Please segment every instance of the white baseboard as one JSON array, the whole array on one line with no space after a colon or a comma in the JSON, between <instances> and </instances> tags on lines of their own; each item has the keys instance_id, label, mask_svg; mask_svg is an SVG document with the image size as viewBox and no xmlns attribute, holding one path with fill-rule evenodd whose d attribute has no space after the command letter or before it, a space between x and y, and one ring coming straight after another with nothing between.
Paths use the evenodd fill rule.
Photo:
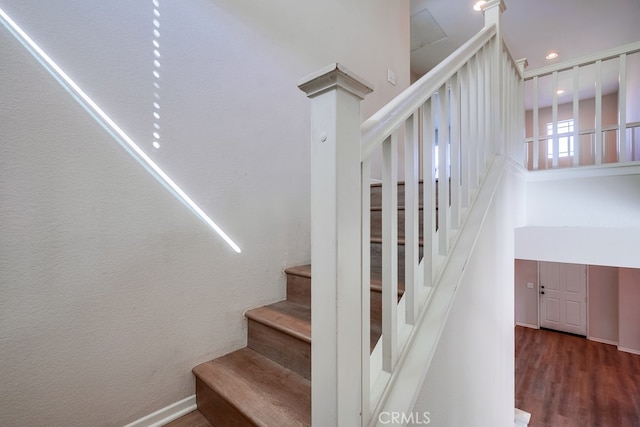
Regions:
<instances>
[{"instance_id":1,"label":"white baseboard","mask_svg":"<svg viewBox=\"0 0 640 427\"><path fill-rule=\"evenodd\" d=\"M589 340L593 341L610 345L618 346L618 342L616 341L609 340L597 338L595 337L588 337Z\"/></svg>"},{"instance_id":2,"label":"white baseboard","mask_svg":"<svg viewBox=\"0 0 640 427\"><path fill-rule=\"evenodd\" d=\"M193 395L167 406L157 411L127 425L124 427L160 427L197 409L196 400L196 396Z\"/></svg>"},{"instance_id":3,"label":"white baseboard","mask_svg":"<svg viewBox=\"0 0 640 427\"><path fill-rule=\"evenodd\" d=\"M515 427L524 427L528 426L529 423L531 418L531 414L525 411L515 408L514 419L514 423Z\"/></svg>"},{"instance_id":4,"label":"white baseboard","mask_svg":"<svg viewBox=\"0 0 640 427\"><path fill-rule=\"evenodd\" d=\"M633 354L640 355L640 350L634 349L625 348L618 346L618 350L621 351Z\"/></svg>"},{"instance_id":5,"label":"white baseboard","mask_svg":"<svg viewBox=\"0 0 640 427\"><path fill-rule=\"evenodd\" d=\"M522 322L516 322L516 326L520 326L529 328L538 329L540 328L536 325L531 324Z\"/></svg>"}]
</instances>

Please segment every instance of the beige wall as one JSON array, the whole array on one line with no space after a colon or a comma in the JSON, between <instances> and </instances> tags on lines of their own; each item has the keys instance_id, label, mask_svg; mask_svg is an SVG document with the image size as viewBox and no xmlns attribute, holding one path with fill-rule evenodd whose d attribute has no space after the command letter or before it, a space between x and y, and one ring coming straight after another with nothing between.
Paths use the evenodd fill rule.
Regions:
<instances>
[{"instance_id":1,"label":"beige wall","mask_svg":"<svg viewBox=\"0 0 640 427\"><path fill-rule=\"evenodd\" d=\"M595 129L595 98L580 100L579 107L579 130L583 131ZM618 121L618 93L602 96L602 126L616 125ZM594 144L592 135L583 135L580 139L580 164L588 165L594 163ZM617 136L615 131L606 132L603 154L603 163L615 162L617 158ZM539 108L539 137L545 137L547 123L552 122L552 107ZM573 118L573 103L558 104L558 121L567 120ZM539 148L539 169L551 168L551 159L547 159L547 148L545 143L540 143ZM525 129L527 138L533 137L533 112L530 110L525 112ZM528 143L528 168L532 170L533 152L533 145ZM564 158L559 161L559 167L568 166L572 158ZM544 164L546 158L547 165Z\"/></svg>"},{"instance_id":2,"label":"beige wall","mask_svg":"<svg viewBox=\"0 0 640 427\"><path fill-rule=\"evenodd\" d=\"M622 350L640 354L640 269L619 268L619 287L620 291L619 296L619 348Z\"/></svg>"},{"instance_id":3,"label":"beige wall","mask_svg":"<svg viewBox=\"0 0 640 427\"><path fill-rule=\"evenodd\" d=\"M537 301L538 283L538 261L515 259L515 314L516 324L534 327L538 326L538 305ZM533 288L528 288L526 283L533 283Z\"/></svg>"},{"instance_id":4,"label":"beige wall","mask_svg":"<svg viewBox=\"0 0 640 427\"><path fill-rule=\"evenodd\" d=\"M627 122L633 122L640 121L640 52L627 56L627 97L626 101L627 113Z\"/></svg>"},{"instance_id":5,"label":"beige wall","mask_svg":"<svg viewBox=\"0 0 640 427\"><path fill-rule=\"evenodd\" d=\"M595 340L613 344L618 343L618 299L619 295L618 288L618 268L614 267L600 266L588 266L589 291L588 296L589 308L588 312L589 334L589 338Z\"/></svg>"}]
</instances>

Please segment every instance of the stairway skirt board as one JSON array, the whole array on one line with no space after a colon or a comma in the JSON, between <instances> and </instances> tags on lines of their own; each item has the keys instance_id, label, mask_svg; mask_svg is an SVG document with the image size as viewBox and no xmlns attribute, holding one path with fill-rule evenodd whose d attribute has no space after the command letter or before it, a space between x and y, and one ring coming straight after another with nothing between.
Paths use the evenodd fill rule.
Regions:
<instances>
[{"instance_id":1,"label":"stairway skirt board","mask_svg":"<svg viewBox=\"0 0 640 427\"><path fill-rule=\"evenodd\" d=\"M197 411L171 423L169 427L238 426L310 426L311 419L311 265L302 265L286 269L287 285L287 296L286 300L247 311L248 332L247 347L194 367L193 372L196 379L196 393ZM371 253L371 351L380 338L382 329L381 264L381 211L380 202L381 186L374 184L371 189L372 208ZM399 197L398 252L398 301L404 293L404 230L403 183L398 184ZM420 236L420 258L422 255L422 236Z\"/></svg>"}]
</instances>

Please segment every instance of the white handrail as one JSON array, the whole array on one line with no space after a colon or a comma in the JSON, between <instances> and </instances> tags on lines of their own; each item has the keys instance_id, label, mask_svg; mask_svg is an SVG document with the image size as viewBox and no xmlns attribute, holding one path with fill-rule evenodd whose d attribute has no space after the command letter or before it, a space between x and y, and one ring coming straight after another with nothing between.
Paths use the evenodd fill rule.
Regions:
<instances>
[{"instance_id":1,"label":"white handrail","mask_svg":"<svg viewBox=\"0 0 640 427\"><path fill-rule=\"evenodd\" d=\"M524 80L529 80L535 77L541 77L552 74L554 71L560 72L569 70L576 66L583 66L592 64L599 60L604 61L618 57L622 54L630 54L640 52L640 41L624 45L611 49L605 50L592 54L583 56L536 69L525 71L524 76Z\"/></svg>"},{"instance_id":2,"label":"white handrail","mask_svg":"<svg viewBox=\"0 0 640 427\"><path fill-rule=\"evenodd\" d=\"M361 158L366 159L373 151L379 145L412 114L452 76L478 52L496 33L496 26L492 26L484 28L475 36L459 48L452 54L417 81L408 89L399 95L362 123Z\"/></svg>"},{"instance_id":3,"label":"white handrail","mask_svg":"<svg viewBox=\"0 0 640 427\"><path fill-rule=\"evenodd\" d=\"M616 131L620 129L620 125L614 124L616 125L611 125L603 126L601 129L602 132ZM580 130L578 133L579 136L586 135L595 134L596 130L595 128L593 129ZM626 124L626 129L632 129L640 126L640 122L631 122ZM571 136L575 133L571 132L557 133L558 138L559 137ZM530 143L534 142L534 137L529 137L524 139L526 143ZM550 139L547 135L544 137L539 139L539 141Z\"/></svg>"}]
</instances>

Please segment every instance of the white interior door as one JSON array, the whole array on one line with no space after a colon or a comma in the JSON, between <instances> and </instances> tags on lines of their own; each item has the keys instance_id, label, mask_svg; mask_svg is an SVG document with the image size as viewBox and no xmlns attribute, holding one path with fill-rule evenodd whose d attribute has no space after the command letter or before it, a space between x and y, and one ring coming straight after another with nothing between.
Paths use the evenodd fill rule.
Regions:
<instances>
[{"instance_id":1,"label":"white interior door","mask_svg":"<svg viewBox=\"0 0 640 427\"><path fill-rule=\"evenodd\" d=\"M545 262L539 262L540 282L540 326L542 327L586 336L587 303L586 298L586 265Z\"/></svg>"}]
</instances>

